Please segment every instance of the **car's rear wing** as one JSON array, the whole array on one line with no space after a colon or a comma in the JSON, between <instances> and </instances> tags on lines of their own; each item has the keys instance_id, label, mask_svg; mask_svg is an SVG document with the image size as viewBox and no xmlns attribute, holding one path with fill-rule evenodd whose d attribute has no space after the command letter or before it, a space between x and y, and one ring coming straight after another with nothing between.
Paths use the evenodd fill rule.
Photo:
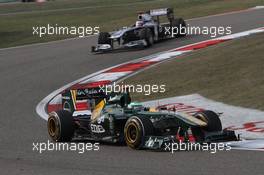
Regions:
<instances>
[{"instance_id":1,"label":"car's rear wing","mask_svg":"<svg viewBox=\"0 0 264 175\"><path fill-rule=\"evenodd\" d=\"M128 90L125 92L108 92L107 94L104 88L96 87L91 87L93 88L89 88L77 89L79 88L73 89L69 89L62 92L62 107L64 110L68 110L72 112L78 110L82 110L87 109L88 106L92 105L87 103L93 103L96 105L102 101L103 100L110 104L118 104L123 107L127 106L131 101L131 98Z\"/></svg>"},{"instance_id":2,"label":"car's rear wing","mask_svg":"<svg viewBox=\"0 0 264 175\"><path fill-rule=\"evenodd\" d=\"M153 9L146 12L152 16L165 16L165 15L169 18L174 18L174 16L173 9L171 8L163 8L159 9Z\"/></svg>"},{"instance_id":3,"label":"car's rear wing","mask_svg":"<svg viewBox=\"0 0 264 175\"><path fill-rule=\"evenodd\" d=\"M93 101L92 100L93 98L95 105L99 103L102 100L108 97L107 96L103 91L101 91L99 87L95 87L93 88L86 88L80 89L76 88L66 90L63 92L62 93L62 108L71 112L82 110L88 110L88 109L90 105L89 103Z\"/></svg>"}]
</instances>

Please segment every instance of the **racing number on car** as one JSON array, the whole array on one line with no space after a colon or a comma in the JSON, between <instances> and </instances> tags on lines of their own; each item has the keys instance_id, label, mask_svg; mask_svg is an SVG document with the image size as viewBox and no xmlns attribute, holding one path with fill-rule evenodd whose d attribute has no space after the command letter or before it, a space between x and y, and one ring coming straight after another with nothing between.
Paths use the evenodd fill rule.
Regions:
<instances>
[{"instance_id":1,"label":"racing number on car","mask_svg":"<svg viewBox=\"0 0 264 175\"><path fill-rule=\"evenodd\" d=\"M244 123L241 127L231 126L226 129L237 130L245 130L249 132L255 132L260 133L264 132L264 121L260 121L256 122L250 122Z\"/></svg>"},{"instance_id":2,"label":"racing number on car","mask_svg":"<svg viewBox=\"0 0 264 175\"><path fill-rule=\"evenodd\" d=\"M104 126L92 124L89 126L91 127L91 131L94 133L104 133L105 131L106 130L102 127Z\"/></svg>"}]
</instances>

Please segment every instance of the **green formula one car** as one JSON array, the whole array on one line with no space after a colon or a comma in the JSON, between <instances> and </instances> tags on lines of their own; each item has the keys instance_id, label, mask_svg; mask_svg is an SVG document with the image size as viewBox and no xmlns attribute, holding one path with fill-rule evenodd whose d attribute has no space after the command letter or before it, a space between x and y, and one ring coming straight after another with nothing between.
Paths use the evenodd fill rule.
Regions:
<instances>
[{"instance_id":1,"label":"green formula one car","mask_svg":"<svg viewBox=\"0 0 264 175\"><path fill-rule=\"evenodd\" d=\"M51 138L57 142L68 142L77 139L91 139L89 140L117 143L124 143L131 148L136 149L163 149L166 143L171 142L180 142L179 137L184 142L190 142L190 135L192 135L192 141L200 143L207 143L238 140L234 131L222 130L222 125L218 114L212 111L203 111L199 112L194 115L190 115L185 113L170 112L165 109L158 110L143 106L139 103L131 103L131 99L128 92L122 93L112 93L107 95L97 89L80 89L65 91L62 95L63 103L62 110L50 112L48 120L48 132Z\"/></svg>"}]
</instances>

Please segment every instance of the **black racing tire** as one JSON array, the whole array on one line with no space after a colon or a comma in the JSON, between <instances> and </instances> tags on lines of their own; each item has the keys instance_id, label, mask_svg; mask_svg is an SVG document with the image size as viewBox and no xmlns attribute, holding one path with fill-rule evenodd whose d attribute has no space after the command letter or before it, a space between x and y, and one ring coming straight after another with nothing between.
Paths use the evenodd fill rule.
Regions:
<instances>
[{"instance_id":1,"label":"black racing tire","mask_svg":"<svg viewBox=\"0 0 264 175\"><path fill-rule=\"evenodd\" d=\"M199 112L194 115L196 118L200 119L208 124L207 125L204 129L203 127L203 129L208 132L213 132L222 131L222 124L218 114L215 113L215 112L208 110L203 111Z\"/></svg>"},{"instance_id":2,"label":"black racing tire","mask_svg":"<svg viewBox=\"0 0 264 175\"><path fill-rule=\"evenodd\" d=\"M173 36L175 37L181 37L186 36L186 29L184 32L184 28L186 28L186 21L185 23L184 19L180 18L176 18L172 20L171 23L171 27L173 28L172 32L173 30L174 34L177 34Z\"/></svg>"},{"instance_id":3,"label":"black racing tire","mask_svg":"<svg viewBox=\"0 0 264 175\"><path fill-rule=\"evenodd\" d=\"M144 141L145 136L149 136L153 135L154 131L154 128L152 123L149 118L140 116L131 116L127 121L124 128L124 135L125 141L127 145L128 146L133 149L142 149L142 148L144 145L145 139Z\"/></svg>"},{"instance_id":4,"label":"black racing tire","mask_svg":"<svg viewBox=\"0 0 264 175\"><path fill-rule=\"evenodd\" d=\"M74 121L72 115L69 111L64 110L60 110L55 112L55 111L50 113L49 115L48 122L47 121L48 132L53 141L58 142L70 142L72 139L74 134L75 126Z\"/></svg>"},{"instance_id":5,"label":"black racing tire","mask_svg":"<svg viewBox=\"0 0 264 175\"><path fill-rule=\"evenodd\" d=\"M207 123L207 126L205 127L196 127L192 128L192 133L197 143L198 142L203 142L205 138L205 132L213 132L222 131L222 125L220 120L219 115L212 111L208 110L204 111L202 111L195 114L194 113L194 117L198 118Z\"/></svg>"},{"instance_id":6,"label":"black racing tire","mask_svg":"<svg viewBox=\"0 0 264 175\"><path fill-rule=\"evenodd\" d=\"M152 31L148 28L144 28L139 31L139 35L140 39L145 39L145 40L147 43L147 47L149 47L153 45L154 43L154 37Z\"/></svg>"},{"instance_id":7,"label":"black racing tire","mask_svg":"<svg viewBox=\"0 0 264 175\"><path fill-rule=\"evenodd\" d=\"M98 38L98 44L110 44L111 46L111 42L110 35L108 32L100 32Z\"/></svg>"}]
</instances>

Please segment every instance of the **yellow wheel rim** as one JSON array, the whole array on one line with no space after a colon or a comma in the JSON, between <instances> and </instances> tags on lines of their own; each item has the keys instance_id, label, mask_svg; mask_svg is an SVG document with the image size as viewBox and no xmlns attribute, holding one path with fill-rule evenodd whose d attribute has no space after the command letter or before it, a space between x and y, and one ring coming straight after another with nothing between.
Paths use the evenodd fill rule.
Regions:
<instances>
[{"instance_id":1,"label":"yellow wheel rim","mask_svg":"<svg viewBox=\"0 0 264 175\"><path fill-rule=\"evenodd\" d=\"M51 117L50 119L49 117L48 124L49 127L48 128L49 135L53 137L55 136L57 127L56 128L56 123L55 119Z\"/></svg>"},{"instance_id":2,"label":"yellow wheel rim","mask_svg":"<svg viewBox=\"0 0 264 175\"><path fill-rule=\"evenodd\" d=\"M139 130L137 125L133 122L129 124L128 124L126 133L127 141L130 143L134 143L138 140L139 134Z\"/></svg>"}]
</instances>

